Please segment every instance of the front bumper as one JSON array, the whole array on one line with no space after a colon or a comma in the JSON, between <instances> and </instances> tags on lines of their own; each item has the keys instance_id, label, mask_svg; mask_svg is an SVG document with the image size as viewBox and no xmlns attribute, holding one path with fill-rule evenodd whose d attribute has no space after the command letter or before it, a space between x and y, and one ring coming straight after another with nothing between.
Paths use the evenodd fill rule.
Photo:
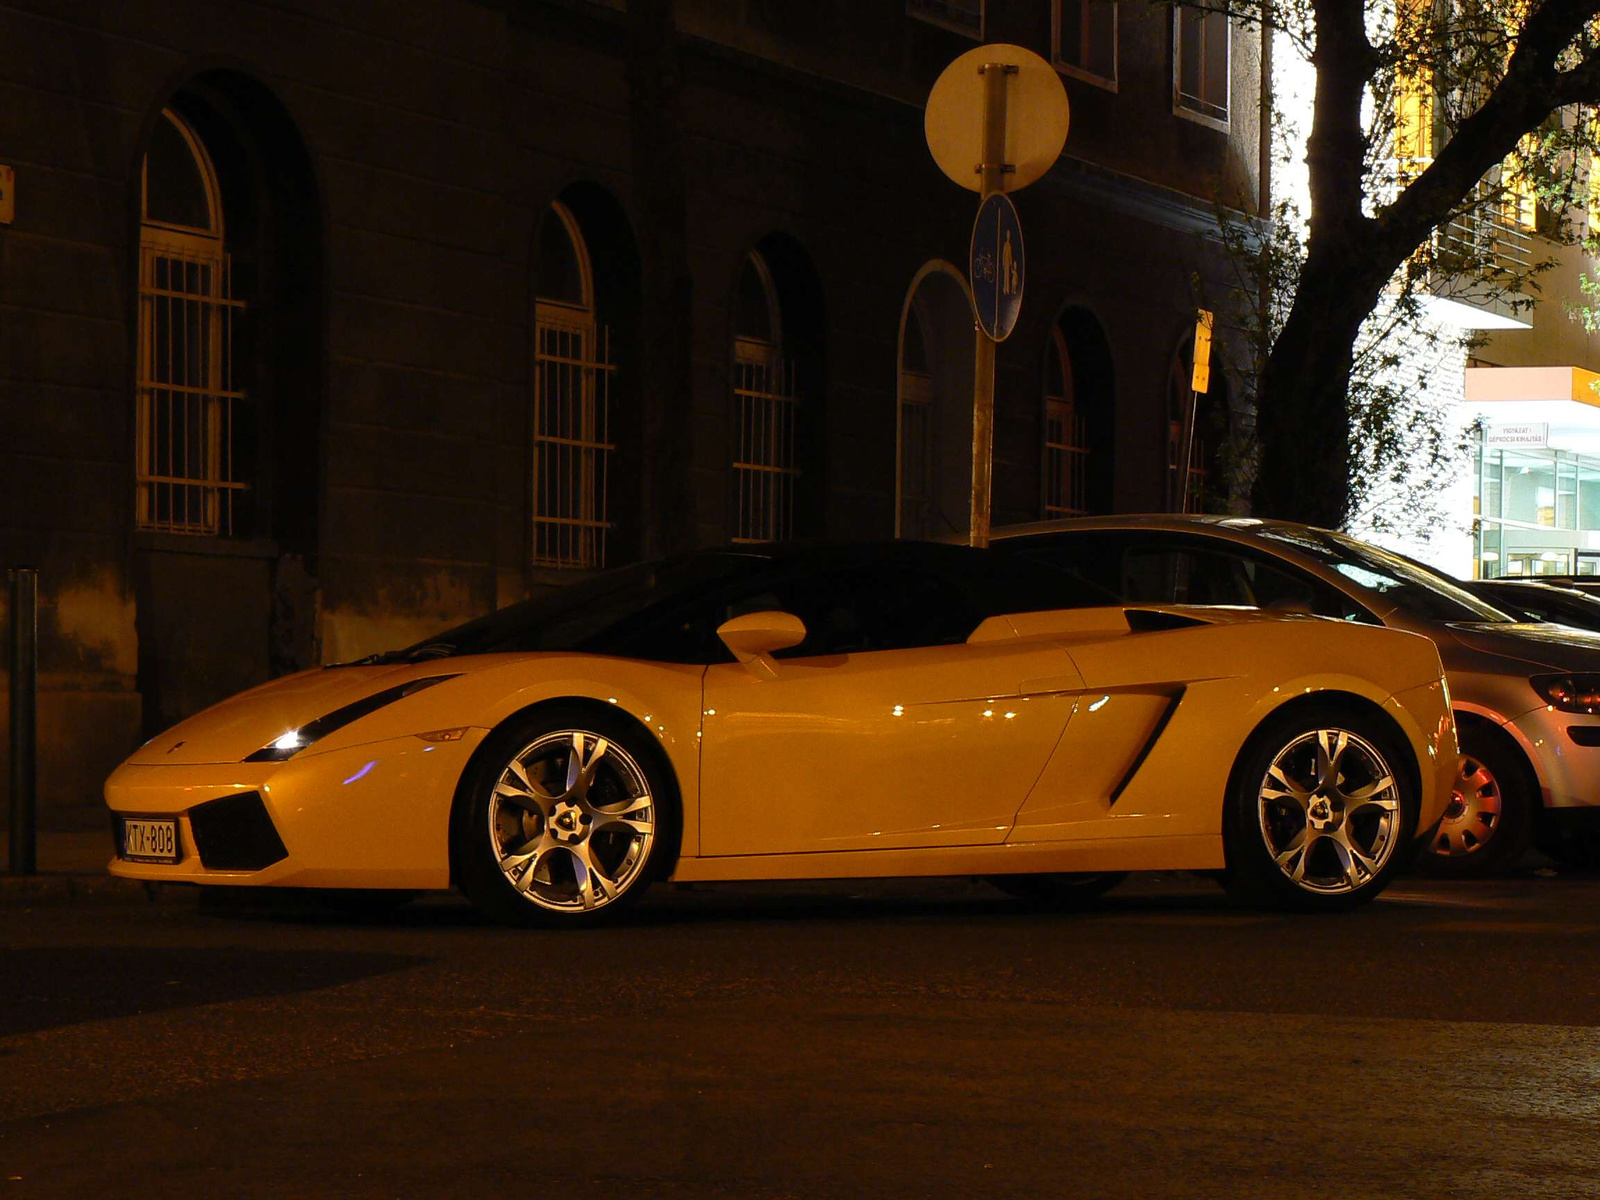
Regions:
<instances>
[{"instance_id":1,"label":"front bumper","mask_svg":"<svg viewBox=\"0 0 1600 1200\"><path fill-rule=\"evenodd\" d=\"M175 863L133 862L118 856L107 867L113 875L151 881L227 885L429 889L449 886L449 818L457 782L488 730L474 727L455 742L427 742L408 736L325 752L300 755L282 762L166 766L123 764L106 780L105 798L117 829L123 816L176 817L180 859ZM282 856L273 856L270 839L281 839ZM262 829L256 810L263 813L271 828Z\"/></svg>"}]
</instances>

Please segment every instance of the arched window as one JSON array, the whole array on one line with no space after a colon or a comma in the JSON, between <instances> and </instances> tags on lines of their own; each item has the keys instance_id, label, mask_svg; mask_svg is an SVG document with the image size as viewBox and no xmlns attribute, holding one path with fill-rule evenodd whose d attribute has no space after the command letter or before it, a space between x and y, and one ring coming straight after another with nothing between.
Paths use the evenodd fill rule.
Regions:
<instances>
[{"instance_id":1,"label":"arched window","mask_svg":"<svg viewBox=\"0 0 1600 1200\"><path fill-rule=\"evenodd\" d=\"M967 533L971 514L971 390L973 377L971 300L960 271L949 263L936 260L925 265L915 277L902 310L899 352L896 488L896 536L923 540Z\"/></svg>"},{"instance_id":2,"label":"arched window","mask_svg":"<svg viewBox=\"0 0 1600 1200\"><path fill-rule=\"evenodd\" d=\"M732 540L736 542L760 542L784 539L793 536L797 485L800 475L798 437L799 403L792 370L783 355L782 313L768 266L761 253L752 251L742 267L735 299L733 365L736 435L733 466L734 506Z\"/></svg>"},{"instance_id":3,"label":"arched window","mask_svg":"<svg viewBox=\"0 0 1600 1200\"><path fill-rule=\"evenodd\" d=\"M570 209L554 202L541 224L536 252L535 342L532 468L533 561L536 565L593 570L605 566L607 532L607 468L614 447L609 438L610 379L615 368L610 359L609 331L596 320L592 270L584 237Z\"/></svg>"},{"instance_id":4,"label":"arched window","mask_svg":"<svg viewBox=\"0 0 1600 1200\"><path fill-rule=\"evenodd\" d=\"M1230 435L1225 381L1214 356L1207 393L1192 392L1193 337L1186 337L1170 363L1166 384L1165 473L1166 505L1169 511L1201 513L1219 508L1227 502L1227 487L1219 466ZM1180 464L1184 454L1185 425L1192 417L1193 427L1186 472Z\"/></svg>"},{"instance_id":5,"label":"arched window","mask_svg":"<svg viewBox=\"0 0 1600 1200\"><path fill-rule=\"evenodd\" d=\"M911 538L929 537L933 532L935 443L935 382L929 350L928 320L920 291L913 298L905 317L899 378L898 498L897 536Z\"/></svg>"},{"instance_id":6,"label":"arched window","mask_svg":"<svg viewBox=\"0 0 1600 1200\"><path fill-rule=\"evenodd\" d=\"M1046 362L1044 396L1044 457L1042 514L1047 519L1088 514L1088 461L1090 453L1087 420L1076 404L1071 356L1060 326L1051 328Z\"/></svg>"},{"instance_id":7,"label":"arched window","mask_svg":"<svg viewBox=\"0 0 1600 1200\"><path fill-rule=\"evenodd\" d=\"M140 167L140 250L138 298L136 524L140 530L196 535L227 535L234 532L235 497L250 486L236 471L234 439L235 410L244 393L233 388L234 320L244 304L233 298L220 192L211 160L195 130L175 111L161 112Z\"/></svg>"}]
</instances>

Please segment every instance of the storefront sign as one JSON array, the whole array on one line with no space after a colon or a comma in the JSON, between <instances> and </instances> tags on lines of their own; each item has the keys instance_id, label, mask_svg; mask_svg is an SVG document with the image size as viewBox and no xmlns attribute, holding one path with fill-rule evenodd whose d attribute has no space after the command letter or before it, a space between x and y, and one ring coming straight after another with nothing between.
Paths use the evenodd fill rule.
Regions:
<instances>
[{"instance_id":1,"label":"storefront sign","mask_svg":"<svg viewBox=\"0 0 1600 1200\"><path fill-rule=\"evenodd\" d=\"M1520 424L1494 424L1487 427L1485 437L1485 445L1489 447L1525 447L1542 448L1548 444L1548 423L1522 423Z\"/></svg>"}]
</instances>

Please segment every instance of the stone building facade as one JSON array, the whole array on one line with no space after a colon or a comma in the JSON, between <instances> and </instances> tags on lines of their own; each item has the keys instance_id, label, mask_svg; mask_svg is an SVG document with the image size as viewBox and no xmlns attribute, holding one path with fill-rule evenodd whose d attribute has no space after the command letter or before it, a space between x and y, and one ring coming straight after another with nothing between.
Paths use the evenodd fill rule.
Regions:
<instances>
[{"instance_id":1,"label":"stone building facade","mask_svg":"<svg viewBox=\"0 0 1600 1200\"><path fill-rule=\"evenodd\" d=\"M15 168L15 219L0 226L0 564L41 568L41 819L47 826L97 821L98 781L135 743L194 709L279 672L367 654L606 566L734 539L959 535L966 527L972 328L963 274L976 198L939 174L922 141L922 104L941 67L980 41L1019 43L1059 62L1073 109L1066 153L1052 173L1015 197L1028 242L1022 321L998 354L995 522L1073 511L1162 509L1173 503L1172 414L1197 301L1227 308L1230 273L1217 228L1260 211L1259 37L1221 18L1122 0L349 0L14 0L0 7L0 163ZM1216 445L1237 418L1223 396L1202 439Z\"/></svg>"}]
</instances>

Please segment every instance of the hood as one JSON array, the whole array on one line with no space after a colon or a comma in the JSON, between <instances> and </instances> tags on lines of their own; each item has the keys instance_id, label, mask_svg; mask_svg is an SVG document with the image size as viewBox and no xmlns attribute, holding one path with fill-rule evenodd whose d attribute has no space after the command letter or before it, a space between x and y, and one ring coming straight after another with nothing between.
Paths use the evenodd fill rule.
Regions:
<instances>
[{"instance_id":1,"label":"hood","mask_svg":"<svg viewBox=\"0 0 1600 1200\"><path fill-rule=\"evenodd\" d=\"M420 679L468 671L470 659L437 659L416 663L374 666L331 667L314 669L277 679L235 696L190 717L150 740L129 758L130 763L142 765L167 765L239 763L286 733L375 694Z\"/></svg>"},{"instance_id":2,"label":"hood","mask_svg":"<svg viewBox=\"0 0 1600 1200\"><path fill-rule=\"evenodd\" d=\"M1600 634L1547 623L1505 624L1452 623L1449 627L1454 642L1467 651L1516 660L1530 668L1564 672L1579 671L1600 671ZM1442 639L1438 639L1448 669L1457 666ZM1482 665L1471 664L1478 670Z\"/></svg>"}]
</instances>

